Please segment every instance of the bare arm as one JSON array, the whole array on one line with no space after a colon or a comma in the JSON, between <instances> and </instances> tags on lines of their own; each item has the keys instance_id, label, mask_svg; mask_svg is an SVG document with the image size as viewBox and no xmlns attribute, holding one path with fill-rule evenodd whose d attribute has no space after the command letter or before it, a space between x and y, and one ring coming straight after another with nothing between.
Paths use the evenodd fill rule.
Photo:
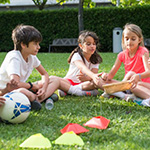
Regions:
<instances>
[{"instance_id":1,"label":"bare arm","mask_svg":"<svg viewBox=\"0 0 150 150\"><path fill-rule=\"evenodd\" d=\"M35 84L34 83L32 89L33 91L37 91L41 88L44 90L46 90L48 84L49 76L47 72L45 70L41 64L40 66L39 66L36 68L37 70L41 75L42 76L41 85ZM10 77L10 81L14 81L17 82L18 88L24 88L28 89L32 86L28 83L24 82L20 82L20 77L18 75L14 74L13 73Z\"/></svg>"},{"instance_id":2,"label":"bare arm","mask_svg":"<svg viewBox=\"0 0 150 150\"><path fill-rule=\"evenodd\" d=\"M77 60L74 62L77 67L78 67L81 72L85 74L91 78L95 75L94 74L81 60Z\"/></svg>"},{"instance_id":3,"label":"bare arm","mask_svg":"<svg viewBox=\"0 0 150 150\"><path fill-rule=\"evenodd\" d=\"M141 78L146 78L150 77L150 66L148 62L149 58L149 54L148 53L144 53L144 55L142 57L143 62L145 70L146 71L141 74Z\"/></svg>"},{"instance_id":4,"label":"bare arm","mask_svg":"<svg viewBox=\"0 0 150 150\"><path fill-rule=\"evenodd\" d=\"M14 81L13 80L17 83L19 89L20 88L24 88L29 89L30 88L30 84L29 83L21 82L20 81L20 77L18 75L14 74L10 75L10 81Z\"/></svg>"},{"instance_id":5,"label":"bare arm","mask_svg":"<svg viewBox=\"0 0 150 150\"><path fill-rule=\"evenodd\" d=\"M42 78L40 84L42 84L42 87L38 90L37 94L38 96L42 96L43 94L43 97L45 93L49 83L49 76L47 72L41 64L40 66L35 69L40 73Z\"/></svg>"},{"instance_id":6,"label":"bare arm","mask_svg":"<svg viewBox=\"0 0 150 150\"><path fill-rule=\"evenodd\" d=\"M80 71L80 74L76 76L78 77L78 78L81 82L90 81L93 79ZM94 68L90 70L92 71L92 72L96 74L98 73L98 69L96 68Z\"/></svg>"},{"instance_id":7,"label":"bare arm","mask_svg":"<svg viewBox=\"0 0 150 150\"><path fill-rule=\"evenodd\" d=\"M148 53L144 53L142 57L143 62L145 70L144 72L139 75L140 74L134 74L131 78L131 82L136 85L138 81L142 80L141 79L150 77L150 65L148 64L149 54Z\"/></svg>"},{"instance_id":8,"label":"bare arm","mask_svg":"<svg viewBox=\"0 0 150 150\"><path fill-rule=\"evenodd\" d=\"M74 62L77 67L78 67L80 71L92 79L95 84L98 85L100 81L99 75L94 73L95 72L92 72L81 60L77 60Z\"/></svg>"},{"instance_id":9,"label":"bare arm","mask_svg":"<svg viewBox=\"0 0 150 150\"><path fill-rule=\"evenodd\" d=\"M18 87L18 82L13 79L11 81L6 84L6 88L2 89L0 89L0 96L2 96L7 93L12 91L13 90L17 89Z\"/></svg>"},{"instance_id":10,"label":"bare arm","mask_svg":"<svg viewBox=\"0 0 150 150\"><path fill-rule=\"evenodd\" d=\"M110 81L112 78L113 80L113 78L117 72L121 65L121 61L117 58L113 66L108 74L104 73L106 74L102 74L102 79L106 81Z\"/></svg>"}]
</instances>

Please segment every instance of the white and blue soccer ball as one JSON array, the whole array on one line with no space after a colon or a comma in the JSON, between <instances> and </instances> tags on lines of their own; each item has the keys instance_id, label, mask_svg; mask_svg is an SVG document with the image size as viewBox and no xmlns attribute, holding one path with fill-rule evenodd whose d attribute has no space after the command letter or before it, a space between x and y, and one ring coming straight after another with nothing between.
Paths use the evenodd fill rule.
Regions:
<instances>
[{"instance_id":1,"label":"white and blue soccer ball","mask_svg":"<svg viewBox=\"0 0 150 150\"><path fill-rule=\"evenodd\" d=\"M25 121L29 115L31 110L31 105L29 99L23 94L19 92L12 92L8 93L3 96L6 100L4 105L1 107L0 108L0 117L4 122L13 123L21 123Z\"/></svg>"}]
</instances>

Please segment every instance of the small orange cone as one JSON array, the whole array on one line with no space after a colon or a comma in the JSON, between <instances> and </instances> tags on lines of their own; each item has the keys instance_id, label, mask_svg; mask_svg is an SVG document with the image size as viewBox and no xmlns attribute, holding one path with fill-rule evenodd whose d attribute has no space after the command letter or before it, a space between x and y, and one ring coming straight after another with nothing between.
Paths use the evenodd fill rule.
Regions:
<instances>
[{"instance_id":1,"label":"small orange cone","mask_svg":"<svg viewBox=\"0 0 150 150\"><path fill-rule=\"evenodd\" d=\"M89 130L86 129L80 125L76 123L68 123L64 128L60 130L63 135L65 132L69 132L72 131L77 134L84 133L84 132L88 132Z\"/></svg>"},{"instance_id":2,"label":"small orange cone","mask_svg":"<svg viewBox=\"0 0 150 150\"><path fill-rule=\"evenodd\" d=\"M101 116L97 116L99 117L94 117L85 123L84 126L89 126L87 127L102 129L106 129L110 121L110 120L107 119Z\"/></svg>"}]
</instances>

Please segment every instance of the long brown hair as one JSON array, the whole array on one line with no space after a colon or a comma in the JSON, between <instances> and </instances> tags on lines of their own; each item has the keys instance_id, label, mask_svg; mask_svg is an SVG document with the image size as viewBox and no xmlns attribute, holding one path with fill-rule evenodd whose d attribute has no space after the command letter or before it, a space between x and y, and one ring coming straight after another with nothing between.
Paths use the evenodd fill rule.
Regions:
<instances>
[{"instance_id":1,"label":"long brown hair","mask_svg":"<svg viewBox=\"0 0 150 150\"><path fill-rule=\"evenodd\" d=\"M122 35L122 47L124 51L126 48L124 40L124 34L125 30L128 30L136 34L141 40L141 43L140 41L139 46L144 46L144 40L141 28L137 25L128 23L124 26L124 29Z\"/></svg>"},{"instance_id":2,"label":"long brown hair","mask_svg":"<svg viewBox=\"0 0 150 150\"><path fill-rule=\"evenodd\" d=\"M89 36L93 38L96 44L96 48L97 47L97 46L99 43L99 39L97 35L96 34L96 33L89 31L82 31L79 36L78 40L78 44L82 44L83 46L84 41L85 43L87 37ZM94 64L101 63L102 61L102 57L98 54L97 49L96 50L96 51L92 54L90 58L90 62ZM84 57L82 51L82 50L79 46L73 50L68 59L68 63L70 63L72 58L74 54L75 53L79 53L79 54L83 60L84 64L85 62Z\"/></svg>"}]
</instances>

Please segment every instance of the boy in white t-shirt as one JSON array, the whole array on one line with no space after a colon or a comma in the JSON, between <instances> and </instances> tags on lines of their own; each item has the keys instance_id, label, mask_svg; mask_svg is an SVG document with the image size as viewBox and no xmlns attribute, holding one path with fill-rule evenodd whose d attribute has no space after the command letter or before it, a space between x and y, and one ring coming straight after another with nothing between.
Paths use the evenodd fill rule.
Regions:
<instances>
[{"instance_id":1,"label":"boy in white t-shirt","mask_svg":"<svg viewBox=\"0 0 150 150\"><path fill-rule=\"evenodd\" d=\"M37 110L41 110L41 105L38 99L42 100L41 99L43 100L49 97L51 95L46 94L47 87L49 83L49 76L48 74L41 64L40 60L36 56L40 48L39 44L42 40L42 36L40 32L32 26L26 25L18 25L12 32L12 39L14 43L14 50L8 52L1 66L0 71L0 96L2 96L8 92L13 91L11 90L16 89L15 92L21 92L25 94L29 99L31 102L31 109ZM34 68L41 74L42 80L35 83L27 82L29 83L26 82L31 73ZM7 86L11 84L11 89ZM29 91L32 90L33 92Z\"/></svg>"}]
</instances>

